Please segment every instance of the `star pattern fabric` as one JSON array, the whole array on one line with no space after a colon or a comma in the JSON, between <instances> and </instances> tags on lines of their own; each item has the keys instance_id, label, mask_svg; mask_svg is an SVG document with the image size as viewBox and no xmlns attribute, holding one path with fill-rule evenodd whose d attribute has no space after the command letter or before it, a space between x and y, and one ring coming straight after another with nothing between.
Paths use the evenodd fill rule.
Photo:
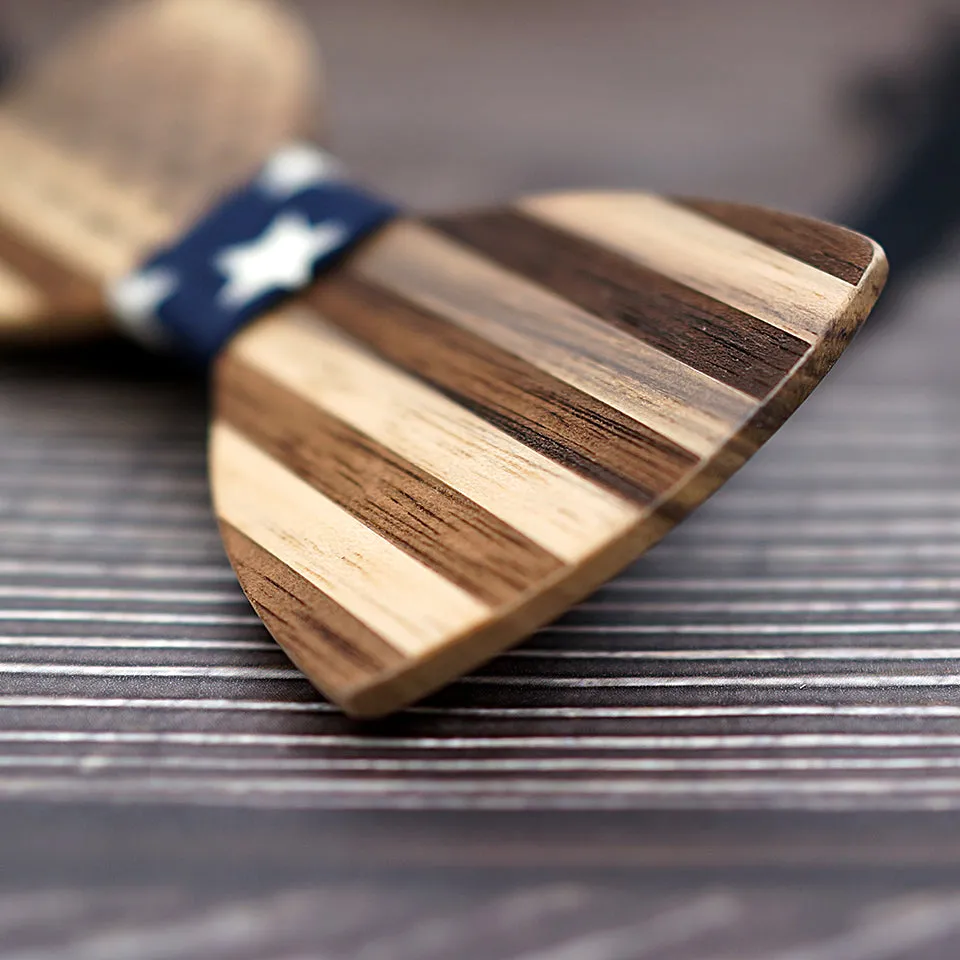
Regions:
<instances>
[{"instance_id":1,"label":"star pattern fabric","mask_svg":"<svg viewBox=\"0 0 960 960\"><path fill-rule=\"evenodd\" d=\"M241 307L274 289L293 291L306 285L310 281L315 263L340 247L349 234L348 228L341 221L329 220L314 226L299 214L286 213L277 217L262 236L254 241L229 248L216 257L216 266L229 279L218 295L218 301L225 306Z\"/></svg>"},{"instance_id":2,"label":"star pattern fabric","mask_svg":"<svg viewBox=\"0 0 960 960\"><path fill-rule=\"evenodd\" d=\"M156 253L136 271L110 286L107 298L123 328L149 346L169 346L191 359L207 363L239 328L289 294L303 288L366 235L397 215L396 207L345 181L340 163L324 152L306 145L293 144L275 154L250 184L228 196L176 243Z\"/></svg>"},{"instance_id":3,"label":"star pattern fabric","mask_svg":"<svg viewBox=\"0 0 960 960\"><path fill-rule=\"evenodd\" d=\"M167 346L167 339L156 323L156 314L161 304L172 296L179 283L177 276L171 271L161 266L131 274L112 285L108 292L110 307L125 330L135 338L158 348Z\"/></svg>"}]
</instances>

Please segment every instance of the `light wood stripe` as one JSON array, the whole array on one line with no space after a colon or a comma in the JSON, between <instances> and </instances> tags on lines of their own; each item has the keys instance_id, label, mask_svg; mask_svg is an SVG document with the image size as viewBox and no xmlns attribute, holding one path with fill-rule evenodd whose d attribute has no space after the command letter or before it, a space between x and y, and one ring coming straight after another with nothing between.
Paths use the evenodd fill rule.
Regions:
<instances>
[{"instance_id":1,"label":"light wood stripe","mask_svg":"<svg viewBox=\"0 0 960 960\"><path fill-rule=\"evenodd\" d=\"M0 214L27 238L75 269L100 280L120 276L134 265L140 250L168 238L173 228L173 220L150 201L149 197L121 187L83 157L64 154L54 143L30 132L9 115L0 115L0 149L3 155L0 180ZM103 224L103 229L91 229L91 223ZM16 170L16 176L6 175L7 169Z\"/></svg>"},{"instance_id":2,"label":"light wood stripe","mask_svg":"<svg viewBox=\"0 0 960 960\"><path fill-rule=\"evenodd\" d=\"M235 356L449 485L553 554L571 563L581 559L634 525L643 515L637 507L581 478L519 442L431 388L373 356L306 309L289 308L266 317L241 333L230 347Z\"/></svg>"},{"instance_id":3,"label":"light wood stripe","mask_svg":"<svg viewBox=\"0 0 960 960\"><path fill-rule=\"evenodd\" d=\"M625 333L546 290L510 272L420 224L402 221L381 234L352 265L353 272L451 320L653 429L702 457L710 456L754 410L754 402L748 397Z\"/></svg>"},{"instance_id":4,"label":"light wood stripe","mask_svg":"<svg viewBox=\"0 0 960 960\"><path fill-rule=\"evenodd\" d=\"M508 208L481 210L430 219L428 224L498 263L555 292L580 307L713 378L760 400L773 392L811 347L807 342L583 238Z\"/></svg>"},{"instance_id":5,"label":"light wood stripe","mask_svg":"<svg viewBox=\"0 0 960 960\"><path fill-rule=\"evenodd\" d=\"M416 658L483 624L491 614L489 608L389 543L342 508L281 465L228 425L218 423L213 426L210 447L217 516L267 551L404 654ZM271 504L269 516L264 513L263 504Z\"/></svg>"},{"instance_id":6,"label":"light wood stripe","mask_svg":"<svg viewBox=\"0 0 960 960\"><path fill-rule=\"evenodd\" d=\"M481 600L492 605L513 602L535 582L558 571L562 562L468 499L353 428L228 354L220 364L217 415L262 449L393 544Z\"/></svg>"},{"instance_id":7,"label":"light wood stripe","mask_svg":"<svg viewBox=\"0 0 960 960\"><path fill-rule=\"evenodd\" d=\"M672 198L673 202L702 214L851 284L858 284L874 260L877 246L867 237L836 225L764 208L693 198Z\"/></svg>"},{"instance_id":8,"label":"light wood stripe","mask_svg":"<svg viewBox=\"0 0 960 960\"><path fill-rule=\"evenodd\" d=\"M316 678L332 693L355 687L401 667L405 659L402 654L305 579L228 523L221 521L220 526L224 544L237 575L253 606L274 638L281 643L294 662L310 676Z\"/></svg>"},{"instance_id":9,"label":"light wood stripe","mask_svg":"<svg viewBox=\"0 0 960 960\"><path fill-rule=\"evenodd\" d=\"M665 493L697 464L698 458L645 426L476 335L382 289L348 276L334 277L312 287L306 296L325 318L372 346L378 354L441 389L445 394L539 452L596 483L607 486L640 503L649 503Z\"/></svg>"},{"instance_id":10,"label":"light wood stripe","mask_svg":"<svg viewBox=\"0 0 960 960\"><path fill-rule=\"evenodd\" d=\"M857 292L854 286L715 221L656 196L634 193L554 195L521 199L518 206L527 213L606 247L811 343L827 333L836 318L846 314Z\"/></svg>"},{"instance_id":11,"label":"light wood stripe","mask_svg":"<svg viewBox=\"0 0 960 960\"><path fill-rule=\"evenodd\" d=\"M30 322L40 309L43 301L41 293L19 274L10 269L0 259L0 327L7 327Z\"/></svg>"},{"instance_id":12,"label":"light wood stripe","mask_svg":"<svg viewBox=\"0 0 960 960\"><path fill-rule=\"evenodd\" d=\"M13 281L30 290L32 307L23 304L19 313L6 303L12 303L11 298L4 297L5 304L0 310L10 323L31 322L42 311L53 316L52 325L77 317L102 315L105 309L102 286L82 271L71 268L49 253L46 247L29 241L15 224L7 223L0 215L0 264Z\"/></svg>"}]
</instances>

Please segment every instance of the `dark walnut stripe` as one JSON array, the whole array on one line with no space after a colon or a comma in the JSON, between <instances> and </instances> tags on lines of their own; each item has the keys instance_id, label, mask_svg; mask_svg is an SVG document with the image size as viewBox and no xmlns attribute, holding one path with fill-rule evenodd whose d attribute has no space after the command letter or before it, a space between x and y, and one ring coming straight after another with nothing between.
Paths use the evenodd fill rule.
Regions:
<instances>
[{"instance_id":1,"label":"dark walnut stripe","mask_svg":"<svg viewBox=\"0 0 960 960\"><path fill-rule=\"evenodd\" d=\"M311 677L327 677L332 688L340 690L364 683L402 665L406 660L401 653L322 592L230 524L220 520L221 534L229 557L245 592L269 631L296 663Z\"/></svg>"},{"instance_id":2,"label":"dark walnut stripe","mask_svg":"<svg viewBox=\"0 0 960 960\"><path fill-rule=\"evenodd\" d=\"M269 454L386 539L482 601L495 606L508 603L563 566L557 558L466 497L348 425L322 411L240 361L227 357L222 363L217 414Z\"/></svg>"},{"instance_id":3,"label":"dark walnut stripe","mask_svg":"<svg viewBox=\"0 0 960 960\"><path fill-rule=\"evenodd\" d=\"M809 348L805 341L603 248L513 210L503 209L430 219L429 225L511 270L547 288L585 310L704 373L755 398L763 399L778 386Z\"/></svg>"},{"instance_id":4,"label":"dark walnut stripe","mask_svg":"<svg viewBox=\"0 0 960 960\"><path fill-rule=\"evenodd\" d=\"M41 246L32 242L18 231L16 227L0 217L0 260L34 286L46 300L48 309L52 315L61 314L72 316L102 313L105 307L100 285L94 280L62 263L52 256Z\"/></svg>"},{"instance_id":5,"label":"dark walnut stripe","mask_svg":"<svg viewBox=\"0 0 960 960\"><path fill-rule=\"evenodd\" d=\"M705 215L714 220L764 243L796 259L854 285L858 285L873 258L874 248L867 238L842 227L762 208L691 198L672 198L673 202Z\"/></svg>"},{"instance_id":6,"label":"dark walnut stripe","mask_svg":"<svg viewBox=\"0 0 960 960\"><path fill-rule=\"evenodd\" d=\"M665 492L698 462L697 457L649 428L477 336L386 291L343 274L314 286L306 296L323 317L373 347L379 354L437 387L451 398L553 460L642 504Z\"/></svg>"}]
</instances>

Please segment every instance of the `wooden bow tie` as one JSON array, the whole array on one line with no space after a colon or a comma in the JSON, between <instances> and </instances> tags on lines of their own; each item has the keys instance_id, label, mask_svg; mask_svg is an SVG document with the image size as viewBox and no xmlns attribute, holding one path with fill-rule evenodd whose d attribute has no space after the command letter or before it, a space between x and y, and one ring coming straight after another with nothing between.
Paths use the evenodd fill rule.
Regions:
<instances>
[{"instance_id":1,"label":"wooden bow tie","mask_svg":"<svg viewBox=\"0 0 960 960\"><path fill-rule=\"evenodd\" d=\"M131 276L198 328L233 300L253 304L266 255L236 256L272 244L272 265L293 276L283 243L315 242L317 280L244 325L216 358L210 466L215 507L228 554L245 592L275 638L320 689L353 715L377 716L409 703L530 634L638 557L726 480L791 414L829 369L874 304L887 274L883 252L866 237L818 221L741 205L634 193L580 192L528 197L505 206L423 219L394 218L346 237L349 217L315 215L304 203L341 202L348 187L320 172L325 157L300 146L178 244L171 243L227 187L241 182L275 147L303 132L313 59L291 22L259 0L160 0L120 15L62 52L9 97L0 114L0 153L8 165L0 191L0 331L21 337L74 333L102 323L105 291ZM249 232L202 261L211 315L168 263L241 220ZM187 72L208 97L153 94L168 114L125 113L112 94L135 96ZM252 237L253 203L278 203L261 238ZM104 88L90 68L104 53L123 82ZM161 123L194 130L163 157ZM326 256L354 248L331 267Z\"/></svg>"}]
</instances>

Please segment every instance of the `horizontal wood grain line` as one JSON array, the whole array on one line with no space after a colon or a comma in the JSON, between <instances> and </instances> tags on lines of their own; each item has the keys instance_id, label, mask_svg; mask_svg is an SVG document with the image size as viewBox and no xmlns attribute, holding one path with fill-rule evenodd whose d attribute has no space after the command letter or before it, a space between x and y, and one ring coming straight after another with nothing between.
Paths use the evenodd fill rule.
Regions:
<instances>
[{"instance_id":1,"label":"horizontal wood grain line","mask_svg":"<svg viewBox=\"0 0 960 960\"><path fill-rule=\"evenodd\" d=\"M821 488L813 492L799 480L797 463L788 461L777 464L767 463L756 479L760 482L777 481L775 491L761 488L733 490L719 504L731 508L730 513L742 513L749 507L779 515L787 514L801 501L818 515L828 511L887 519L895 509L899 514L908 510L917 512L942 510L950 518L960 506L960 491L950 488L945 469L944 474L944 488L938 490L932 483L922 492L900 485L909 475L919 480L922 473L927 484L934 480L927 465L914 460L908 467L910 473L888 476L885 469L889 464L870 463L858 457L855 470L853 463L848 464L849 472L832 469L836 463L817 463L818 481L831 480L829 489ZM878 492L879 482L889 479L899 484ZM863 490L864 478L870 477L871 490ZM854 481L849 485L836 483L837 478Z\"/></svg>"},{"instance_id":2,"label":"horizontal wood grain line","mask_svg":"<svg viewBox=\"0 0 960 960\"><path fill-rule=\"evenodd\" d=\"M25 675L78 677L83 676L114 677L165 677L227 679L246 680L306 681L301 672L293 666L273 668L254 666L190 665L142 665L43 663L0 662L0 675Z\"/></svg>"},{"instance_id":3,"label":"horizontal wood grain line","mask_svg":"<svg viewBox=\"0 0 960 960\"><path fill-rule=\"evenodd\" d=\"M225 545L250 600L266 627L295 661L322 673L332 685L348 688L399 666L405 661L403 654L314 585L226 521L221 521L221 528Z\"/></svg>"},{"instance_id":4,"label":"horizontal wood grain line","mask_svg":"<svg viewBox=\"0 0 960 960\"><path fill-rule=\"evenodd\" d=\"M147 541L141 544L107 545L105 549L94 539L82 541L70 541L70 551L74 556L114 563L134 564L149 560L157 561L198 562L218 562L223 558L220 542L213 541L202 547L193 546L185 547ZM11 539L4 543L37 559L63 554L63 543L53 540L40 544L28 539Z\"/></svg>"},{"instance_id":5,"label":"horizontal wood grain line","mask_svg":"<svg viewBox=\"0 0 960 960\"><path fill-rule=\"evenodd\" d=\"M652 601L600 601L584 603L578 606L578 610L604 613L615 612L626 612L668 614L739 614L770 613L779 614L814 613L818 614L936 612L960 613L960 598L953 600L924 599L906 600L826 601L817 599L789 601L709 601L689 600L685 602L663 603ZM764 588L758 584L758 592Z\"/></svg>"},{"instance_id":6,"label":"horizontal wood grain line","mask_svg":"<svg viewBox=\"0 0 960 960\"><path fill-rule=\"evenodd\" d=\"M30 519L54 522L99 521L110 512L120 524L127 521L141 522L146 520L175 523L186 520L202 525L207 524L210 519L209 503L197 496L196 505L144 500L139 501L124 498L121 494L111 498L108 491L101 500L86 500L78 497L42 496L25 492L20 495L11 496L0 484L0 509L17 510L20 516Z\"/></svg>"},{"instance_id":7,"label":"horizontal wood grain line","mask_svg":"<svg viewBox=\"0 0 960 960\"><path fill-rule=\"evenodd\" d=\"M525 213L595 242L690 287L813 344L847 313L856 297L856 287L717 222L656 196L634 193L570 194L524 198L517 204Z\"/></svg>"},{"instance_id":8,"label":"horizontal wood grain line","mask_svg":"<svg viewBox=\"0 0 960 960\"><path fill-rule=\"evenodd\" d=\"M405 656L418 656L487 622L491 609L390 543L318 490L309 485L225 423L215 422L211 431L211 470L215 509L220 520L284 564ZM263 504L271 504L270 514L264 514Z\"/></svg>"},{"instance_id":9,"label":"horizontal wood grain line","mask_svg":"<svg viewBox=\"0 0 960 960\"><path fill-rule=\"evenodd\" d=\"M842 542L788 545L776 540L761 544L699 544L694 557L688 545L676 542L668 543L660 548L659 557L665 558L679 552L690 559L711 561L754 560L761 556L765 559L818 562L830 561L834 562L861 559L890 561L922 558L931 560L960 559L960 542L930 543L925 540L885 542L881 535L880 539L864 538L854 543Z\"/></svg>"},{"instance_id":10,"label":"horizontal wood grain line","mask_svg":"<svg viewBox=\"0 0 960 960\"><path fill-rule=\"evenodd\" d=\"M859 673L836 673L832 674L797 674L773 676L672 675L614 676L495 675L489 674L470 675L456 680L456 686L529 688L534 689L603 689L730 688L838 689L931 688L960 688L960 674ZM0 662L0 675L138 677L166 677L253 680L307 680L296 667L226 666L215 664L187 665L142 665Z\"/></svg>"},{"instance_id":11,"label":"horizontal wood grain line","mask_svg":"<svg viewBox=\"0 0 960 960\"><path fill-rule=\"evenodd\" d=\"M788 661L792 660L817 661L908 663L931 661L960 661L960 648L939 646L926 648L901 647L771 647L729 648L712 647L696 649L636 649L622 650L600 649L560 649L553 647L532 647L526 646L506 652L500 656L507 659L525 659L551 661L708 661L719 664L729 660L731 666L744 662Z\"/></svg>"},{"instance_id":12,"label":"horizontal wood grain line","mask_svg":"<svg viewBox=\"0 0 960 960\"><path fill-rule=\"evenodd\" d=\"M200 652L211 650L246 650L274 652L279 649L270 638L246 640L234 639L186 638L136 638L120 637L60 636L0 635L0 647L85 649L140 650L180 650Z\"/></svg>"},{"instance_id":13,"label":"horizontal wood grain line","mask_svg":"<svg viewBox=\"0 0 960 960\"><path fill-rule=\"evenodd\" d=\"M840 513L874 521L874 534L895 511L898 515L912 513L923 515L941 510L948 518L960 504L960 492L954 489L937 490L930 487L922 494L914 488L892 487L879 494L876 489L877 474L861 461L858 481L845 488L833 483L822 492L812 493L809 484L776 482L786 473L792 482L799 479L797 464L783 464L784 469L779 475L769 469L757 481L766 487L775 486L776 493L758 485L752 489L745 484L719 502L715 512L716 516L738 517L745 514L781 516L787 515L801 502L815 516ZM869 475L873 491L863 490L863 479ZM831 478L828 471L817 473L818 482Z\"/></svg>"},{"instance_id":14,"label":"horizontal wood grain line","mask_svg":"<svg viewBox=\"0 0 960 960\"><path fill-rule=\"evenodd\" d=\"M237 359L228 355L220 365L217 415L264 451L390 542L484 602L493 605L510 602L562 567L560 560L452 488L365 435Z\"/></svg>"},{"instance_id":15,"label":"horizontal wood grain line","mask_svg":"<svg viewBox=\"0 0 960 960\"><path fill-rule=\"evenodd\" d=\"M138 590L106 588L67 588L38 586L21 584L14 586L0 586L0 599L36 599L47 600L129 602L151 604L182 603L190 605L197 604L229 604L244 603L244 598L239 591ZM4 567L0 563L0 572Z\"/></svg>"},{"instance_id":16,"label":"horizontal wood grain line","mask_svg":"<svg viewBox=\"0 0 960 960\"><path fill-rule=\"evenodd\" d=\"M559 736L554 734L519 736L510 733L500 736L390 736L308 733L270 733L227 731L30 730L0 730L0 743L33 744L161 745L166 746L246 748L250 747L342 749L353 751L390 751L413 750L435 753L491 750L569 752L573 750L694 752L720 750L809 750L862 749L866 751L905 749L939 749L960 747L960 736L952 734L891 734L862 732L731 734L632 734Z\"/></svg>"},{"instance_id":17,"label":"horizontal wood grain line","mask_svg":"<svg viewBox=\"0 0 960 960\"><path fill-rule=\"evenodd\" d=\"M117 437L105 436L99 433L90 433L72 432L56 438L59 445L53 449L48 448L50 437L38 437L32 433L9 442L11 449L21 452L34 451L45 452L57 456L81 453L93 456L130 453L130 449L117 448ZM135 452L146 454L172 454L182 457L193 451L202 450L205 439L201 434L187 438L168 438L158 437L151 444L149 449Z\"/></svg>"},{"instance_id":18,"label":"horizontal wood grain line","mask_svg":"<svg viewBox=\"0 0 960 960\"><path fill-rule=\"evenodd\" d=\"M754 578L734 577L651 578L645 579L622 577L605 585L606 589L666 592L670 591L699 592L715 591L719 593L734 592L755 592L761 594L768 591L826 593L848 592L885 594L892 591L899 593L914 591L921 593L960 592L960 577L925 577L921 576L885 577L811 577L807 576L773 577L760 575Z\"/></svg>"},{"instance_id":19,"label":"horizontal wood grain line","mask_svg":"<svg viewBox=\"0 0 960 960\"><path fill-rule=\"evenodd\" d=\"M646 426L700 457L710 457L756 409L754 400L585 311L566 300L417 222L399 221L384 230L350 264L351 273L388 290L491 342Z\"/></svg>"},{"instance_id":20,"label":"horizontal wood grain line","mask_svg":"<svg viewBox=\"0 0 960 960\"><path fill-rule=\"evenodd\" d=\"M42 442L18 447L11 443L8 460L26 461L30 470L39 472L46 468L52 473L65 470L67 465L80 464L100 464L111 463L118 466L130 464L150 465L157 469L168 467L176 468L182 475L192 469L198 473L202 468L202 454L198 451L181 449L174 456L165 451L123 449L103 450L84 448L72 450L67 448L60 449Z\"/></svg>"},{"instance_id":21,"label":"horizontal wood grain line","mask_svg":"<svg viewBox=\"0 0 960 960\"><path fill-rule=\"evenodd\" d=\"M870 515L850 521L828 516L822 521L812 521L808 515L783 522L761 514L750 521L743 516L745 510L729 519L707 519L697 528L698 542L734 544L748 542L755 546L792 539L799 544L808 543L828 544L832 543L908 542L915 541L931 543L945 540L953 543L960 534L960 519L935 518L914 520L894 521L887 515L885 523Z\"/></svg>"},{"instance_id":22,"label":"horizontal wood grain line","mask_svg":"<svg viewBox=\"0 0 960 960\"><path fill-rule=\"evenodd\" d=\"M0 491L6 498L23 493L41 492L54 495L70 492L72 500L78 491L95 492L97 497L75 500L80 504L108 504L123 501L142 504L148 494L165 494L176 503L185 503L192 498L198 504L206 505L207 483L201 476L193 477L154 476L141 478L132 475L112 482L100 473L80 473L71 471L67 477L60 473L39 473L29 469L5 472L0 478ZM164 502L154 496L150 503Z\"/></svg>"},{"instance_id":23,"label":"horizontal wood grain line","mask_svg":"<svg viewBox=\"0 0 960 960\"><path fill-rule=\"evenodd\" d=\"M500 655L506 659L555 661L559 663L599 661L618 662L645 661L686 662L707 661L721 665L727 662L731 667L742 662L818 661L870 663L875 662L907 664L934 661L960 661L960 648L872 647L826 647L659 649L648 650L568 649L525 646ZM243 650L273 653L279 651L273 641L268 639L150 638L0 635L0 647L76 650L174 650L198 652L228 650Z\"/></svg>"},{"instance_id":24,"label":"horizontal wood grain line","mask_svg":"<svg viewBox=\"0 0 960 960\"><path fill-rule=\"evenodd\" d=\"M207 543L215 543L216 533L205 522L202 529L191 526L175 527L169 523L130 525L105 520L99 523L86 521L80 522L58 518L54 521L0 521L0 537L13 539L23 537L41 539L47 538L73 541L85 539L96 540L130 540L142 542L158 541L187 542L193 547Z\"/></svg>"},{"instance_id":25,"label":"horizontal wood grain line","mask_svg":"<svg viewBox=\"0 0 960 960\"><path fill-rule=\"evenodd\" d=\"M0 695L0 709L86 710L141 710L198 712L242 712L257 713L266 712L340 714L340 709L331 703L316 699L298 701L207 698L169 698L80 697L64 694L49 696L27 695Z\"/></svg>"},{"instance_id":26,"label":"horizontal wood grain line","mask_svg":"<svg viewBox=\"0 0 960 960\"><path fill-rule=\"evenodd\" d=\"M776 388L810 348L807 342L585 239L507 208L428 219L430 226L554 292L582 308L719 381L761 400Z\"/></svg>"},{"instance_id":27,"label":"horizontal wood grain line","mask_svg":"<svg viewBox=\"0 0 960 960\"><path fill-rule=\"evenodd\" d=\"M874 257L874 246L866 237L841 227L772 210L689 197L670 198L676 203L747 235L809 265L854 285L859 283Z\"/></svg>"},{"instance_id":28,"label":"horizontal wood grain line","mask_svg":"<svg viewBox=\"0 0 960 960\"><path fill-rule=\"evenodd\" d=\"M538 453L425 384L380 359L322 319L311 307L289 308L270 315L249 326L234 339L229 349L231 354L448 485L563 561L576 562L636 523L642 515L636 506L601 488Z\"/></svg>"},{"instance_id":29,"label":"horizontal wood grain line","mask_svg":"<svg viewBox=\"0 0 960 960\"><path fill-rule=\"evenodd\" d=\"M0 574L11 576L36 576L62 579L79 578L100 580L104 578L114 578L125 581L134 580L159 581L163 580L233 582L234 576L228 565L218 566L181 562L174 565L145 565L141 563L98 563L39 561L8 558L0 560Z\"/></svg>"},{"instance_id":30,"label":"horizontal wood grain line","mask_svg":"<svg viewBox=\"0 0 960 960\"><path fill-rule=\"evenodd\" d=\"M902 594L914 591L920 594L960 591L960 577L842 577L830 578L802 576L788 577L725 578L692 576L687 578L643 578L622 576L603 585L603 591L672 592L762 593L768 591L791 593L833 594L846 591L884 594L892 591ZM159 565L40 561L7 558L0 560L0 574L11 576L33 575L63 579L113 578L126 581L203 580L233 582L234 576L228 565L218 566L193 564Z\"/></svg>"},{"instance_id":31,"label":"horizontal wood grain line","mask_svg":"<svg viewBox=\"0 0 960 960\"><path fill-rule=\"evenodd\" d=\"M307 297L325 318L368 344L385 358L427 381L461 404L544 455L595 482L611 488L643 504L663 494L699 462L693 454L631 418L480 337L371 284L344 276L313 286Z\"/></svg>"},{"instance_id":32,"label":"horizontal wood grain line","mask_svg":"<svg viewBox=\"0 0 960 960\"><path fill-rule=\"evenodd\" d=\"M374 796L403 797L405 809L479 810L529 809L531 797L557 797L563 809L580 809L578 799L592 811L601 800L600 809L619 808L619 802L634 796L674 798L692 796L712 798L739 797L746 801L758 795L776 800L778 810L791 801L815 808L830 807L831 797L856 798L862 804L862 797L889 798L893 796L914 797L922 810L928 810L927 797L936 796L938 810L960 808L960 777L847 777L790 778L749 775L718 779L692 778L528 778L494 777L475 779L447 777L390 778L317 776L253 777L178 776L171 773L167 777L152 775L135 778L47 777L6 777L0 780L0 795L21 797L53 794L74 797L122 797L127 791L136 796L186 797L197 799L207 793L236 800L255 798L258 794L277 799L287 796L309 795L319 798L321 806L342 808L343 798Z\"/></svg>"},{"instance_id":33,"label":"horizontal wood grain line","mask_svg":"<svg viewBox=\"0 0 960 960\"><path fill-rule=\"evenodd\" d=\"M251 614L226 615L222 614L147 613L127 612L112 610L60 610L38 609L0 609L0 622L76 622L211 626L233 626L256 625L258 619Z\"/></svg>"},{"instance_id":34,"label":"horizontal wood grain line","mask_svg":"<svg viewBox=\"0 0 960 960\"><path fill-rule=\"evenodd\" d=\"M925 647L772 647L624 650L603 648L563 649L527 645L501 654L502 658L554 661L709 661L717 663L746 661L815 660L851 662L889 662L960 661L960 647ZM271 639L152 638L55 635L36 636L17 634L0 636L0 647L84 649L216 651L221 650L243 650L274 652L278 649Z\"/></svg>"},{"instance_id":35,"label":"horizontal wood grain line","mask_svg":"<svg viewBox=\"0 0 960 960\"><path fill-rule=\"evenodd\" d=\"M543 629L550 633L602 635L624 634L629 635L740 635L755 636L824 635L839 634L848 635L946 633L960 633L960 622L923 621L917 622L814 623L804 622L772 623L707 623L664 625L641 624L591 625L556 624Z\"/></svg>"},{"instance_id":36,"label":"horizontal wood grain line","mask_svg":"<svg viewBox=\"0 0 960 960\"><path fill-rule=\"evenodd\" d=\"M891 719L942 720L960 720L960 706L941 704L857 705L825 704L709 706L653 705L624 707L563 705L512 707L482 706L415 706L406 708L403 713L430 717L552 720L559 722L582 719L637 720L677 720L757 718L810 718L814 717L883 720ZM169 711L194 712L340 714L339 708L322 700L256 700L245 698L152 698L90 697L67 694L47 695L0 695L0 710L39 709L56 713L64 710Z\"/></svg>"},{"instance_id":37,"label":"horizontal wood grain line","mask_svg":"<svg viewBox=\"0 0 960 960\"><path fill-rule=\"evenodd\" d=\"M491 675L473 675L460 678L456 683L464 686L510 687L538 689L559 689L563 688L590 689L740 688L798 689L851 689L950 688L960 687L960 674L913 675L901 673L893 674L843 674L814 674L767 676L747 676L685 675L585 677L569 677L518 675L501 676ZM0 664L1 673L4 665Z\"/></svg>"},{"instance_id":38,"label":"horizontal wood grain line","mask_svg":"<svg viewBox=\"0 0 960 960\"><path fill-rule=\"evenodd\" d=\"M88 776L120 769L173 770L275 774L310 772L333 774L503 774L525 773L530 776L559 773L608 775L612 778L625 773L679 773L690 772L732 774L763 772L801 773L806 772L841 773L898 771L902 772L947 770L954 771L960 768L960 757L937 756L799 757L600 757L563 757L431 758L311 757L170 755L134 756L112 752L101 754L0 754L0 768L6 771L18 769L76 769ZM784 778L783 787L787 791L792 779Z\"/></svg>"}]
</instances>

